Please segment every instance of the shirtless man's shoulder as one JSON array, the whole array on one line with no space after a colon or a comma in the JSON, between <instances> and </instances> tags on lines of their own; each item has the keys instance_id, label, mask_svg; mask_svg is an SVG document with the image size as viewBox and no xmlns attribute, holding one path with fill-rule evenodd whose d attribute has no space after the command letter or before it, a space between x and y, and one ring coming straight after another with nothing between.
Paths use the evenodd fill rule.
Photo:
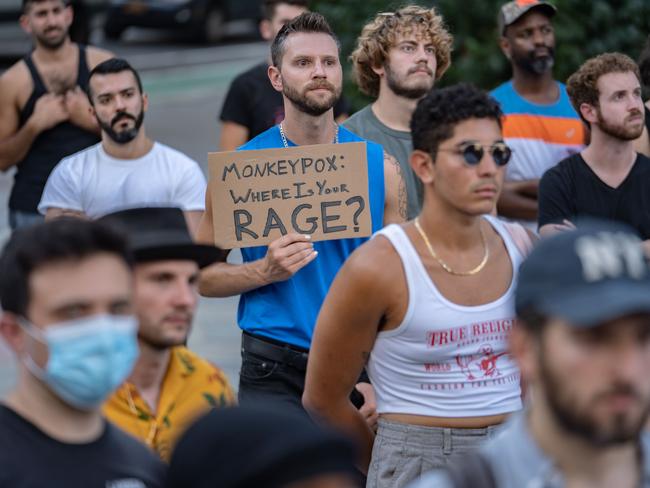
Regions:
<instances>
[{"instance_id":1,"label":"shirtless man's shoulder","mask_svg":"<svg viewBox=\"0 0 650 488\"><path fill-rule=\"evenodd\" d=\"M92 70L95 66L108 59L116 57L113 53L104 49L99 48L92 46L87 46L87 61L90 69Z\"/></svg>"},{"instance_id":2,"label":"shirtless man's shoulder","mask_svg":"<svg viewBox=\"0 0 650 488\"><path fill-rule=\"evenodd\" d=\"M33 82L26 63L21 59L4 72L0 77L0 89L3 93L3 100L13 99L13 101L17 108L18 104L17 95L27 93L27 98L33 89Z\"/></svg>"}]
</instances>

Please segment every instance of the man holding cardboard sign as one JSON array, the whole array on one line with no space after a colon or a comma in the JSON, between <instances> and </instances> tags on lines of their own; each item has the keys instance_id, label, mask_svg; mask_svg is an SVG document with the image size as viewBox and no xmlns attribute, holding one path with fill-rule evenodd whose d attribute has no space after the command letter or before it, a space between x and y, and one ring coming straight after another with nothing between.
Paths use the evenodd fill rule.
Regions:
<instances>
[{"instance_id":1,"label":"man holding cardboard sign","mask_svg":"<svg viewBox=\"0 0 650 488\"><path fill-rule=\"evenodd\" d=\"M370 218L369 232L375 232L386 223L403 221L406 211L404 184L399 175L397 161L384 155L381 146L370 142L361 145L342 144L365 141L335 124L332 107L341 92L342 76L337 39L322 15L307 12L286 24L280 31L271 48L273 64L268 71L274 88L283 93L286 115L282 123L261 134L240 149L245 150L273 149L262 158L242 152L241 160L226 154L224 165L215 173L215 159L211 158L212 174L206 199L206 211L201 221L198 236L204 242L215 243L214 223L225 215L230 219L233 231L228 239L237 241L236 228L241 232L238 247L256 245L242 249L243 265L219 263L204 270L199 283L202 295L220 297L242 294L239 306L238 322L243 331L242 364L238 396L242 403L275 400L300 408L308 352L317 315L331 282L345 260L366 238L330 238L368 235L368 228L363 229L363 213ZM235 213L215 205L223 205L217 200L253 199L268 205L261 217L250 210L251 221L241 212L235 221ZM287 221L276 211L282 202L291 206L295 222ZM223 196L217 189L223 180L233 180L241 183ZM331 198L310 202L305 196L304 203L313 206L299 208L303 201L298 195L318 196L319 188ZM355 218L357 204L348 199L361 196L364 208ZM327 235L311 239L313 223L318 226ZM356 166L360 176L336 179ZM346 227L345 231L326 232L337 227ZM268 242L268 246L258 246L259 242ZM368 182L360 185L358 177Z\"/></svg>"}]
</instances>

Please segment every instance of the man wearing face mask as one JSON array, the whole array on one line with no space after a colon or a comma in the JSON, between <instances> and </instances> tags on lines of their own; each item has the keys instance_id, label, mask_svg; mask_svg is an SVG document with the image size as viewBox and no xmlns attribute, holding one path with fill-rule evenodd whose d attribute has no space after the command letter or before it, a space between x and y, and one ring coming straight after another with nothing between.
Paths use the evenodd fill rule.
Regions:
<instances>
[{"instance_id":1,"label":"man wearing face mask","mask_svg":"<svg viewBox=\"0 0 650 488\"><path fill-rule=\"evenodd\" d=\"M143 123L144 115L148 107L148 97L143 91L139 75L125 60L113 58L100 64L90 72L88 95L93 113L101 129L102 142L64 159L58 164L48 179L38 209L47 219L65 215L95 218L120 209L155 205L180 207L184 212L190 228L194 232L203 209L206 183L198 164L183 154L147 137Z\"/></svg>"},{"instance_id":2,"label":"man wearing face mask","mask_svg":"<svg viewBox=\"0 0 650 488\"><path fill-rule=\"evenodd\" d=\"M19 372L16 386L0 404L0 488L29 488L51 486L72 488L103 487L121 487L146 488L162 486L164 471L162 463L145 447L103 419L100 408L103 401L128 375L138 355L136 333L137 323L131 309L132 281L131 260L123 237L99 223L63 219L16 231L0 256L0 301L3 311L0 321L0 334L19 359Z\"/></svg>"},{"instance_id":3,"label":"man wearing face mask","mask_svg":"<svg viewBox=\"0 0 650 488\"><path fill-rule=\"evenodd\" d=\"M506 172L506 180L497 204L499 215L526 223L531 230L536 230L539 180L545 171L561 160L584 149L585 129L577 114L571 105L564 85L553 78L555 39L551 18L556 14L556 8L547 2L534 0L513 0L503 5L499 12L498 21L501 49L512 65L513 78L492 91L491 95L499 102L505 115L503 133L506 142L514 151Z\"/></svg>"}]
</instances>

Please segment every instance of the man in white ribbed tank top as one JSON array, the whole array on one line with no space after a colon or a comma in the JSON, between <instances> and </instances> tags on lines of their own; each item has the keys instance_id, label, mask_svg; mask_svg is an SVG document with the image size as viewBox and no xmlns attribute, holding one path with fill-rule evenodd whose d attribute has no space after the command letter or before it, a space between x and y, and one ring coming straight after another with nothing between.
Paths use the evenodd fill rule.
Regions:
<instances>
[{"instance_id":1,"label":"man in white ribbed tank top","mask_svg":"<svg viewBox=\"0 0 650 488\"><path fill-rule=\"evenodd\" d=\"M517 224L504 224L488 215L498 198L510 152L502 137L500 106L484 92L467 84L434 90L418 103L411 122L414 149L409 162L425 187L423 211L413 222L387 227L352 254L338 274L320 312L311 349L303 404L312 414L339 426L357 439L362 450L360 467L368 472L368 487L401 487L427 470L445 465L452 454L469 450L493 434L508 415L521 408L520 374L507 349L507 339L515 319L513 291L519 265L523 258L522 242L530 244L531 236ZM376 390L379 426L376 437L347 398L364 365Z\"/></svg>"}]
</instances>

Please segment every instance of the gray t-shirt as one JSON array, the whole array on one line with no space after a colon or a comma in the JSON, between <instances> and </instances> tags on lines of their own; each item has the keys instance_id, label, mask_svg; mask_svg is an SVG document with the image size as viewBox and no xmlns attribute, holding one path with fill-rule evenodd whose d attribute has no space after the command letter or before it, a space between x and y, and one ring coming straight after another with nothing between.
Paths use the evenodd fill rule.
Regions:
<instances>
[{"instance_id":1,"label":"gray t-shirt","mask_svg":"<svg viewBox=\"0 0 650 488\"><path fill-rule=\"evenodd\" d=\"M412 150L411 132L391 129L380 122L373 112L370 104L349 118L342 124L348 129L363 138L381 144L386 152L396 158L400 165L402 174L406 185L407 197L407 213L408 219L414 219L419 213L422 205L423 189L422 184L411 168L409 162L409 157Z\"/></svg>"}]
</instances>

